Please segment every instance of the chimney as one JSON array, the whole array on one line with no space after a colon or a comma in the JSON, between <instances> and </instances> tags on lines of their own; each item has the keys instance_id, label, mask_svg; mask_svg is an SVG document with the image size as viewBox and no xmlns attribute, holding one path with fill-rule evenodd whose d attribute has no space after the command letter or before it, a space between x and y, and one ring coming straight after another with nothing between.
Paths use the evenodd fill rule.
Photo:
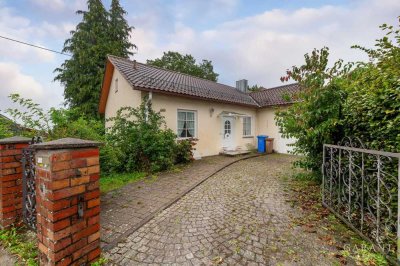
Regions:
<instances>
[{"instance_id":1,"label":"chimney","mask_svg":"<svg viewBox=\"0 0 400 266\"><path fill-rule=\"evenodd\" d=\"M135 59L133 62L133 67L136 71L137 69L137 63Z\"/></svg>"},{"instance_id":2,"label":"chimney","mask_svg":"<svg viewBox=\"0 0 400 266\"><path fill-rule=\"evenodd\" d=\"M248 80L244 79L237 81L236 82L236 89L245 93L249 92L248 91Z\"/></svg>"}]
</instances>

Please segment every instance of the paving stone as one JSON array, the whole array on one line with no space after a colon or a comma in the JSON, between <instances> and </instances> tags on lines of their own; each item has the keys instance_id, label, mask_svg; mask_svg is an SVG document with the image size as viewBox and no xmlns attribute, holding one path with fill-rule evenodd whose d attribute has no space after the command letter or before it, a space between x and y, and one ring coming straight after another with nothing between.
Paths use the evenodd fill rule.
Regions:
<instances>
[{"instance_id":1,"label":"paving stone","mask_svg":"<svg viewBox=\"0 0 400 266\"><path fill-rule=\"evenodd\" d=\"M117 190L108 193L101 198L102 202L101 223L102 236L101 238L103 248L119 239L132 228L136 227L150 215L169 203L177 199L180 195L208 177L211 174L221 167L246 156L239 157L211 156L193 162L178 172L171 171L159 174L156 180L145 180L130 184Z\"/></svg>"},{"instance_id":2,"label":"paving stone","mask_svg":"<svg viewBox=\"0 0 400 266\"><path fill-rule=\"evenodd\" d=\"M292 219L298 219L302 214L287 201L287 194L283 193L286 185L281 176L289 173L293 157L285 155L269 155L241 161L232 165L213 176L187 194L174 204L157 215L149 222L127 237L127 242L122 244L120 251L125 247L129 247L125 253L118 254L120 263L126 262L120 258L129 258L132 254L136 254L134 266L146 262L157 264L180 265L328 265L334 265L335 259L319 251L328 250L315 234L308 233L300 227L293 227ZM179 187L179 182L173 185L168 189ZM115 254L115 248L108 253ZM192 172L193 177L197 174Z\"/></svg>"}]
</instances>

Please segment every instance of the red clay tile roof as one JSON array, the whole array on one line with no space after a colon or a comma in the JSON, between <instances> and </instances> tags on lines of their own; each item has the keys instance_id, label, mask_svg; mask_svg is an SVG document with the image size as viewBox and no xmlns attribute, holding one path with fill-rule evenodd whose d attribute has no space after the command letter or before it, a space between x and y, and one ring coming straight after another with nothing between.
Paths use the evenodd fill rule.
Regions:
<instances>
[{"instance_id":1,"label":"red clay tile roof","mask_svg":"<svg viewBox=\"0 0 400 266\"><path fill-rule=\"evenodd\" d=\"M299 92L301 88L298 83L293 83L295 84L290 84L272 88L266 89L264 88L260 91L250 93L250 96L257 102L260 107L265 107L269 106L282 105L289 104L297 101L292 97Z\"/></svg>"},{"instance_id":2,"label":"red clay tile roof","mask_svg":"<svg viewBox=\"0 0 400 266\"><path fill-rule=\"evenodd\" d=\"M233 87L208 80L173 71L168 70L153 66L137 62L135 67L135 62L130 60L114 56L108 56L108 60L120 72L133 88L141 90L153 91L211 100L222 102L245 105L255 107L264 107L268 106L288 104L294 102L284 100L286 94L292 95L300 89L297 83L263 90L258 92L246 93L240 91ZM104 92L106 94L104 99L101 102L100 112L104 112L105 103L108 93Z\"/></svg>"},{"instance_id":3,"label":"red clay tile roof","mask_svg":"<svg viewBox=\"0 0 400 266\"><path fill-rule=\"evenodd\" d=\"M224 102L239 104L257 107L258 105L249 95L240 91L233 87L208 80L173 71L168 70L136 62L136 69L134 69L134 62L130 60L112 56L107 57L133 87L140 89L140 88L144 89L177 94Z\"/></svg>"}]
</instances>

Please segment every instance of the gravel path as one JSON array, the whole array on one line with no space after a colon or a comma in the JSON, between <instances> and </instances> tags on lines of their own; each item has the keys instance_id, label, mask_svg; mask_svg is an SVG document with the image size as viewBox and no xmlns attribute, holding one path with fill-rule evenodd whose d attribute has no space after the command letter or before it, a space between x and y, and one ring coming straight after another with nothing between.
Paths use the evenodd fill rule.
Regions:
<instances>
[{"instance_id":1,"label":"gravel path","mask_svg":"<svg viewBox=\"0 0 400 266\"><path fill-rule=\"evenodd\" d=\"M319 239L316 235L305 231L294 222L301 217L301 213L294 209L288 201L285 183L281 177L289 174L291 170L290 163L294 157L282 155L270 155L241 161L232 165L210 178L185 196L176 203L159 214L153 219L133 233L125 240L109 251L106 255L110 260L110 264L125 265L158 265L162 264L195 265L333 265L334 261L327 254L329 250Z\"/></svg>"}]
</instances>

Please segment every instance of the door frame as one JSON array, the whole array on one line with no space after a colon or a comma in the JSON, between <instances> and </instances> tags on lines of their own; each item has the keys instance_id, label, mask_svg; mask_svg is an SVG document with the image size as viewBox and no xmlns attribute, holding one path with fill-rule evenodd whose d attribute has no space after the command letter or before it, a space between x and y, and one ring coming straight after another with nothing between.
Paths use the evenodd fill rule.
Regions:
<instances>
[{"instance_id":1,"label":"door frame","mask_svg":"<svg viewBox=\"0 0 400 266\"><path fill-rule=\"evenodd\" d=\"M235 118L231 116L222 116L221 122L222 138L222 148L225 150L234 150L235 148ZM227 144L227 140L225 138L225 121L230 121L231 125L231 130L230 139L228 143Z\"/></svg>"}]
</instances>

